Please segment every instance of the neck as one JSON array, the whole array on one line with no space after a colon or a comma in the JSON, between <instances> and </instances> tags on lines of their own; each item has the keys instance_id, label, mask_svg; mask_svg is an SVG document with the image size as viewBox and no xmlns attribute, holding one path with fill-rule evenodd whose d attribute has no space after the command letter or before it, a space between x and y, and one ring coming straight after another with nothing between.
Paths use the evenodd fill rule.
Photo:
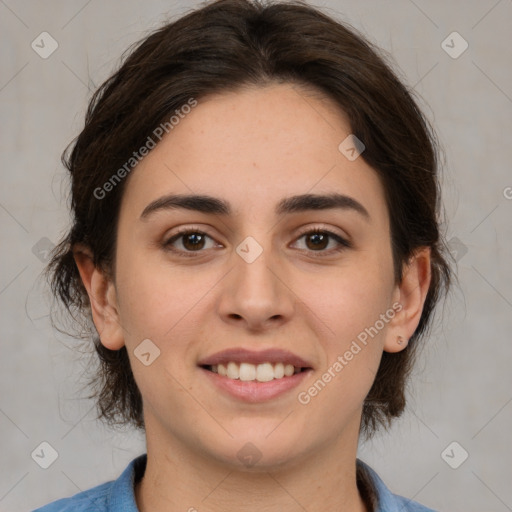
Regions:
<instances>
[{"instance_id":1,"label":"neck","mask_svg":"<svg viewBox=\"0 0 512 512\"><path fill-rule=\"evenodd\" d=\"M144 476L134 489L139 512L227 512L243 510L247 512L297 512L301 511L316 512L328 510L359 512L368 512L358 490L356 480L356 458L358 429L352 428L349 437L352 442L347 445L347 435L342 436L334 443L327 443L293 461L270 467L245 469L217 460L193 449L189 449L167 434L159 431L157 424L147 418L146 423L147 451L147 464Z\"/></svg>"}]
</instances>

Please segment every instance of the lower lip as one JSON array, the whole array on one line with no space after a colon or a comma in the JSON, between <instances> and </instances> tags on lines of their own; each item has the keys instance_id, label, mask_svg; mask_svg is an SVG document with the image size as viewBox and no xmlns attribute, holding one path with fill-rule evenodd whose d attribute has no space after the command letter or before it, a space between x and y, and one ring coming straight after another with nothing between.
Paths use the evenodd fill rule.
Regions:
<instances>
[{"instance_id":1,"label":"lower lip","mask_svg":"<svg viewBox=\"0 0 512 512\"><path fill-rule=\"evenodd\" d=\"M223 391L240 400L252 403L265 402L277 397L298 386L312 370L310 369L297 373L289 377L285 377L266 382L250 381L244 381L231 379L200 367L201 371L217 386Z\"/></svg>"}]
</instances>

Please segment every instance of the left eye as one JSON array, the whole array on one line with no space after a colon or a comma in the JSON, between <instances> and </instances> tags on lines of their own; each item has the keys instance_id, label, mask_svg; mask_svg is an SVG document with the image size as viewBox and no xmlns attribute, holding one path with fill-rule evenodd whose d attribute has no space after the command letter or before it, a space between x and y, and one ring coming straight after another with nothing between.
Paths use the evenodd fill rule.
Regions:
<instances>
[{"instance_id":1,"label":"left eye","mask_svg":"<svg viewBox=\"0 0 512 512\"><path fill-rule=\"evenodd\" d=\"M350 243L340 236L330 231L326 230L315 229L303 233L297 240L304 238L306 238L306 247L314 252L337 252L350 247ZM329 242L330 239L334 240L336 243L334 248L328 251L324 251Z\"/></svg>"},{"instance_id":2,"label":"left eye","mask_svg":"<svg viewBox=\"0 0 512 512\"><path fill-rule=\"evenodd\" d=\"M351 247L350 243L339 235L327 230L314 229L301 234L296 240L306 239L306 250L325 253L338 252ZM193 252L201 252L202 249L206 249L205 244L206 239L214 240L207 234L198 230L186 230L176 234L164 243L164 247L169 249L174 252L181 253L185 256L193 256ZM325 250L331 240L335 240L335 247L329 250ZM181 244L184 249L176 248L175 243L181 239Z\"/></svg>"}]
</instances>

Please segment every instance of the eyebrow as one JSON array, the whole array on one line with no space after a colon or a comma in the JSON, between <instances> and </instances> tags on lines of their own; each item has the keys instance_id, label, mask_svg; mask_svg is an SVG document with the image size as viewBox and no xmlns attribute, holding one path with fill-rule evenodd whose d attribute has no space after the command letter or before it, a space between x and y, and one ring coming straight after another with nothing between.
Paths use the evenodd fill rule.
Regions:
<instances>
[{"instance_id":1,"label":"eyebrow","mask_svg":"<svg viewBox=\"0 0 512 512\"><path fill-rule=\"evenodd\" d=\"M336 209L355 211L367 220L371 220L367 210L360 202L349 196L337 193L330 194L304 194L283 198L276 206L275 211L276 215L290 214L304 211ZM231 216L233 212L230 203L222 199L206 195L182 194L175 195L171 194L158 198L147 205L140 216L140 220L145 220L157 211L179 209L184 209L209 214Z\"/></svg>"}]
</instances>

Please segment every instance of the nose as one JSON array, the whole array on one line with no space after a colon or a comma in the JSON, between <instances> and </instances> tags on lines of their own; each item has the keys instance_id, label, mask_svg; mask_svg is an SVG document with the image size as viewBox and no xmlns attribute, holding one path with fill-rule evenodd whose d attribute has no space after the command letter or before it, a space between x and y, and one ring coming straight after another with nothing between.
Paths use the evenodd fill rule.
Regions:
<instances>
[{"instance_id":1,"label":"nose","mask_svg":"<svg viewBox=\"0 0 512 512\"><path fill-rule=\"evenodd\" d=\"M229 272L224 281L219 311L225 321L238 324L245 324L246 329L252 331L259 331L285 323L292 318L296 301L290 276L273 251L254 243L254 239L246 244L242 243L233 255L234 268Z\"/></svg>"}]
</instances>

